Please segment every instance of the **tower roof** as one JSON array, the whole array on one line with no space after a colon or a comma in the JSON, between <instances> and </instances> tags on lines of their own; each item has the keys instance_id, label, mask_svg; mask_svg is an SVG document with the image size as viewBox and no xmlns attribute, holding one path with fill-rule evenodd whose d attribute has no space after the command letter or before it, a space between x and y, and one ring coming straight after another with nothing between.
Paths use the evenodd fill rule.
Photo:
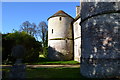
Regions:
<instances>
[{"instance_id":1,"label":"tower roof","mask_svg":"<svg viewBox=\"0 0 120 80\"><path fill-rule=\"evenodd\" d=\"M64 11L61 10L55 13L55 14L48 18L48 20L53 17L59 16L68 17L72 18L73 19L71 16L64 12Z\"/></svg>"}]
</instances>

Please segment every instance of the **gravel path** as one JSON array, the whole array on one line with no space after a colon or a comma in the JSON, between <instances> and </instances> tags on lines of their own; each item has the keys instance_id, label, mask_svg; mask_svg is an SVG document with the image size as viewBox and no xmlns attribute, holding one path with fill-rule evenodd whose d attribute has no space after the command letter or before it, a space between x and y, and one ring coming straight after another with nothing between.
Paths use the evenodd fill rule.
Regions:
<instances>
[{"instance_id":1,"label":"gravel path","mask_svg":"<svg viewBox=\"0 0 120 80\"><path fill-rule=\"evenodd\" d=\"M71 68L80 67L80 65L78 64L76 65L27 65L27 67L34 68L52 68L63 67L67 67ZM11 65L0 65L0 67L7 68L7 67L11 67Z\"/></svg>"},{"instance_id":2,"label":"gravel path","mask_svg":"<svg viewBox=\"0 0 120 80\"><path fill-rule=\"evenodd\" d=\"M27 67L37 68L41 67L39 68L49 68L62 67L70 67L68 68L80 67L80 65L27 65Z\"/></svg>"}]
</instances>

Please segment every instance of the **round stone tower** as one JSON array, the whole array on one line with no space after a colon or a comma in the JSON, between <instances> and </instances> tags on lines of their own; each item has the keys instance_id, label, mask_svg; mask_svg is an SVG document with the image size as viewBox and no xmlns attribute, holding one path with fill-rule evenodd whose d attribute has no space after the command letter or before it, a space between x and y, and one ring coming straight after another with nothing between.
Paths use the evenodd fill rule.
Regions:
<instances>
[{"instance_id":1,"label":"round stone tower","mask_svg":"<svg viewBox=\"0 0 120 80\"><path fill-rule=\"evenodd\" d=\"M80 64L81 74L84 76L91 78L119 78L120 76L120 2L99 2L95 1L97 2L81 2L81 22L82 46L81 65ZM107 1L105 0L97 0L100 1ZM93 0L89 0L91 1Z\"/></svg>"},{"instance_id":2,"label":"round stone tower","mask_svg":"<svg viewBox=\"0 0 120 80\"><path fill-rule=\"evenodd\" d=\"M63 11L61 10L59 11L52 16L48 18L48 58L52 60L71 60L73 57L73 42L72 27L71 23L74 19L69 15Z\"/></svg>"}]
</instances>

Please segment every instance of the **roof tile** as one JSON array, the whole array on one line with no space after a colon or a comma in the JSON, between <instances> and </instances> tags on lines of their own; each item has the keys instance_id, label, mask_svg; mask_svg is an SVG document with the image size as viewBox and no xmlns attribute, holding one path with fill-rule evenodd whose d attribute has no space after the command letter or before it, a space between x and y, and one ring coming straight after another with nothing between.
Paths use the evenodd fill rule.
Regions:
<instances>
[{"instance_id":1,"label":"roof tile","mask_svg":"<svg viewBox=\"0 0 120 80\"><path fill-rule=\"evenodd\" d=\"M63 11L61 10L59 10L59 11L55 13L55 14L48 18L48 20L53 17L60 16L69 17L73 19L73 17L72 17Z\"/></svg>"}]
</instances>

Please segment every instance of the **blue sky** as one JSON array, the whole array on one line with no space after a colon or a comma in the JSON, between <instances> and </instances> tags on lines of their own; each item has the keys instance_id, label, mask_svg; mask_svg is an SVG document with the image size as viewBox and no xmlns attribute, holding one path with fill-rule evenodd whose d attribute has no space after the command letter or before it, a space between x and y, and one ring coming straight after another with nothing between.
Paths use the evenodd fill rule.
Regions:
<instances>
[{"instance_id":1,"label":"blue sky","mask_svg":"<svg viewBox=\"0 0 120 80\"><path fill-rule=\"evenodd\" d=\"M47 23L48 23L47 20L47 18L51 16L58 11L61 10L65 11L67 13L73 17L75 17L76 6L78 6L81 4L78 2L3 2L2 5L2 33L8 33L12 32L13 29L18 30L19 30L20 26L23 22L28 21L32 23L34 22L34 23L38 25L40 23L38 22L45 21Z\"/></svg>"}]
</instances>

